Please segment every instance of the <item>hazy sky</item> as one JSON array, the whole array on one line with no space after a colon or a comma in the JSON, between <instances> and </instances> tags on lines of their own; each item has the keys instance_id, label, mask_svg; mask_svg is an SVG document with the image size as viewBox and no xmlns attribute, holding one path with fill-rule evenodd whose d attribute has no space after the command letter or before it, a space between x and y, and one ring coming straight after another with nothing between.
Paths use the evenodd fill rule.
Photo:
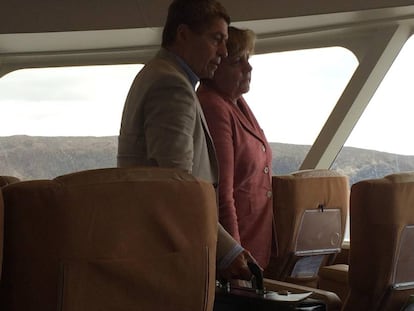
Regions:
<instances>
[{"instance_id":1,"label":"hazy sky","mask_svg":"<svg viewBox=\"0 0 414 311\"><path fill-rule=\"evenodd\" d=\"M21 134L36 136L100 136L117 135L124 101L132 80L141 67L140 65L102 66L47 69L33 69L14 72L0 79L0 108L2 112L0 116L0 137ZM245 97L263 128L269 141L299 144L312 144L357 65L357 61L353 54L343 48L330 48L295 52L279 53L275 56L268 55L252 56L251 61L253 68L251 90ZM346 145L389 152L414 155L414 145L410 143L411 139L408 135L414 132L413 117L413 102L414 98L411 75L414 70L414 42L411 38L368 107Z\"/></svg>"}]
</instances>

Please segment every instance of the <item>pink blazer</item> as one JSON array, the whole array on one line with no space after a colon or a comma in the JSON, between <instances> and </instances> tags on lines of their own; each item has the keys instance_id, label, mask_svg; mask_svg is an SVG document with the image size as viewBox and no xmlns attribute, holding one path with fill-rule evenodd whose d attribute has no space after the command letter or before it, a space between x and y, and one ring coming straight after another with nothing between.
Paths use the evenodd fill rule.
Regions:
<instances>
[{"instance_id":1,"label":"pink blazer","mask_svg":"<svg viewBox=\"0 0 414 311\"><path fill-rule=\"evenodd\" d=\"M271 171L272 152L263 132L252 112L243 98L239 98L237 106L230 101L225 99L214 90L202 84L197 92L214 143L219 164L219 219L224 228L252 254L263 268L267 266L271 252L273 240L273 220L271 183L272 169Z\"/></svg>"}]
</instances>

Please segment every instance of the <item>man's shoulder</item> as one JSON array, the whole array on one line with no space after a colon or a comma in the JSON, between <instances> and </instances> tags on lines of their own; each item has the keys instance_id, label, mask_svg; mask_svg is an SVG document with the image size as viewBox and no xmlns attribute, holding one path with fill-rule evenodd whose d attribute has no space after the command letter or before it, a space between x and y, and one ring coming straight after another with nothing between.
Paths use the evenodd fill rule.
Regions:
<instances>
[{"instance_id":1,"label":"man's shoulder","mask_svg":"<svg viewBox=\"0 0 414 311\"><path fill-rule=\"evenodd\" d=\"M154 70L164 72L170 72L174 73L179 72L183 72L180 67L177 60L165 50L161 49L144 67L144 69L149 70Z\"/></svg>"},{"instance_id":2,"label":"man's shoulder","mask_svg":"<svg viewBox=\"0 0 414 311\"><path fill-rule=\"evenodd\" d=\"M171 83L180 83L187 82L188 79L185 74L180 68L178 64L172 59L167 57L161 57L157 55L146 64L140 73L141 76L154 81L154 83L157 81L164 83L170 82Z\"/></svg>"}]
</instances>

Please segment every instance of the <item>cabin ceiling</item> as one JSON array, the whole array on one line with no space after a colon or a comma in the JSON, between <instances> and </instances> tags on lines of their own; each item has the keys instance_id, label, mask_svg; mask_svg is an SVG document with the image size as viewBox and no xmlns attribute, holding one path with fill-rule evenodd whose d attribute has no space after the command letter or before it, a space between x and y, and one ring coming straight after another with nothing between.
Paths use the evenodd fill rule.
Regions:
<instances>
[{"instance_id":1,"label":"cabin ceiling","mask_svg":"<svg viewBox=\"0 0 414 311\"><path fill-rule=\"evenodd\" d=\"M94 0L82 1L78 0L66 1L46 0L40 1L22 0L18 1L10 0L2 0L0 15L0 33L22 33L76 31L136 28L143 28L162 27L170 1L162 0L125 0L121 1L105 0ZM271 19L348 12L358 12L375 9L387 9L398 10L398 7L410 6L414 5L413 0L330 0L315 0L311 1L305 0L254 0L221 0L222 4L226 7L234 22L241 21Z\"/></svg>"},{"instance_id":2,"label":"cabin ceiling","mask_svg":"<svg viewBox=\"0 0 414 311\"><path fill-rule=\"evenodd\" d=\"M118 2L109 0L65 1L45 0L41 2L27 0L18 2L7 0L2 2L0 13L0 65L5 64L10 67L46 65L46 58L50 65L66 65L70 63L101 63L146 61L159 46L163 24L170 1L162 0L125 0ZM251 28L258 36L257 52L265 52L265 48L261 49L260 41L276 40L297 34L303 35L308 33L321 34L328 37L337 31L355 24L375 27L375 21L414 21L414 0L364 0L329 0L292 0L288 1L270 0L222 0L236 26Z\"/></svg>"}]
</instances>

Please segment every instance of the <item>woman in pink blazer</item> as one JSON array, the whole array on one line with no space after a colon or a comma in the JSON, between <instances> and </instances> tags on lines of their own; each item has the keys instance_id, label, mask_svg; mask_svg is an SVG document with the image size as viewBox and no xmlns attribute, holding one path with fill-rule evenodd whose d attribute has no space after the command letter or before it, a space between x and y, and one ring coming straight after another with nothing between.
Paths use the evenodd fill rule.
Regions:
<instances>
[{"instance_id":1,"label":"woman in pink blazer","mask_svg":"<svg viewBox=\"0 0 414 311\"><path fill-rule=\"evenodd\" d=\"M254 46L254 33L249 30L242 30L229 26L229 38L227 43L228 57L223 59L211 80L203 80L197 92L215 147L219 164L219 220L223 226L244 248L248 250L264 269L268 264L273 244L273 221L271 175L272 152L264 134L251 110L242 96L249 88L252 68L248 60Z\"/></svg>"}]
</instances>

